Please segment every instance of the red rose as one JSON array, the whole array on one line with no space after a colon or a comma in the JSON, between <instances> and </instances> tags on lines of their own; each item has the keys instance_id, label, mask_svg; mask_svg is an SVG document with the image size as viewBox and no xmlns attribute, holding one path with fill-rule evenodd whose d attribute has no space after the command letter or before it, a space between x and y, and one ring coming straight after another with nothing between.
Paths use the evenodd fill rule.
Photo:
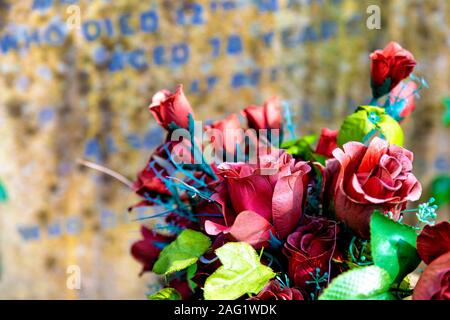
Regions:
<instances>
[{"instance_id":1,"label":"red rose","mask_svg":"<svg viewBox=\"0 0 450 320\"><path fill-rule=\"evenodd\" d=\"M434 260L431 264L427 266L425 270L422 274L417 283L412 296L413 300L450 300L450 252L447 253Z\"/></svg>"},{"instance_id":2,"label":"red rose","mask_svg":"<svg viewBox=\"0 0 450 320\"><path fill-rule=\"evenodd\" d=\"M250 300L304 300L303 296L299 290L294 288L290 288L285 286L282 286L279 282L275 280L271 280L258 295L251 298Z\"/></svg>"},{"instance_id":3,"label":"red rose","mask_svg":"<svg viewBox=\"0 0 450 320\"><path fill-rule=\"evenodd\" d=\"M173 123L182 128L188 129L189 120L188 119L189 114L193 114L192 108L183 92L183 88L180 84L174 94L167 90L162 90L155 94L152 99L152 103L150 104L149 108L159 125L163 126L165 129L169 129L169 126Z\"/></svg>"},{"instance_id":4,"label":"red rose","mask_svg":"<svg viewBox=\"0 0 450 320\"><path fill-rule=\"evenodd\" d=\"M263 129L281 129L281 122L282 118L280 110L278 98L274 97L265 102L263 106L250 106L244 109L243 112L244 115L247 119L249 127L256 130Z\"/></svg>"},{"instance_id":5,"label":"red rose","mask_svg":"<svg viewBox=\"0 0 450 320\"><path fill-rule=\"evenodd\" d=\"M337 139L338 131L336 130L332 130L325 128L324 127L321 131L321 135L319 139L319 141L316 148L316 153L323 155L329 158L333 157L332 156L332 151L337 148Z\"/></svg>"},{"instance_id":6,"label":"red rose","mask_svg":"<svg viewBox=\"0 0 450 320\"><path fill-rule=\"evenodd\" d=\"M417 239L417 247L418 253L420 257L426 264L430 264L434 260L444 254L450 251L450 223L445 221L440 223L433 226L426 225L420 234Z\"/></svg>"},{"instance_id":7,"label":"red rose","mask_svg":"<svg viewBox=\"0 0 450 320\"><path fill-rule=\"evenodd\" d=\"M191 163L192 159L189 146L187 146L187 141L183 140L182 142L172 141L166 143L157 148L151 156L147 164L137 175L137 179L133 184L133 190L139 195L145 198L143 201L132 207L130 209L140 206L148 206L153 204L149 198L150 197L155 197L159 195L166 196L170 196L172 195L163 180L169 176L173 175L175 171L172 161L169 160L169 155L182 158L188 163Z\"/></svg>"},{"instance_id":8,"label":"red rose","mask_svg":"<svg viewBox=\"0 0 450 320\"><path fill-rule=\"evenodd\" d=\"M275 163L267 162L266 157L261 157L258 165L239 163L225 163L219 166L219 175L223 179L212 198L221 205L224 225L207 221L205 228L208 233L213 235L222 232L228 232L239 241L246 241L257 248L267 243L271 233L280 239L285 239L297 226L301 216L308 174L311 169L307 162L297 162L288 154L277 150L280 154L276 156Z\"/></svg>"},{"instance_id":9,"label":"red rose","mask_svg":"<svg viewBox=\"0 0 450 320\"><path fill-rule=\"evenodd\" d=\"M371 80L373 95L374 98L378 98L386 94L399 84L401 80L407 78L413 70L416 64L413 55L408 51L404 49L396 42L391 42L382 50L377 50L370 55L371 63Z\"/></svg>"},{"instance_id":10,"label":"red rose","mask_svg":"<svg viewBox=\"0 0 450 320\"><path fill-rule=\"evenodd\" d=\"M163 181L157 176L156 171L161 171L162 177L167 175L161 166L155 164L154 168L150 168L150 164L151 160L147 163L146 167L139 172L137 176L137 180L133 184L133 188L137 194L145 197L146 194L152 195L155 194L163 194L170 195L170 191L166 187Z\"/></svg>"},{"instance_id":11,"label":"red rose","mask_svg":"<svg viewBox=\"0 0 450 320\"><path fill-rule=\"evenodd\" d=\"M141 226L141 233L143 237L143 240L140 240L134 243L131 248L131 253L133 257L143 265L143 270L142 268L141 274L147 271L151 271L155 262L158 258L160 253L165 245L169 244L175 238L162 235L155 232L146 228L145 226Z\"/></svg>"},{"instance_id":12,"label":"red rose","mask_svg":"<svg viewBox=\"0 0 450 320\"><path fill-rule=\"evenodd\" d=\"M343 147L343 151L339 148L333 151L333 155L340 164L339 173L337 177L335 195L335 209L337 218L343 221L361 237L368 238L370 217L374 210L391 211L396 221L400 216L400 211L406 207L407 201L415 201L419 199L421 194L421 185L411 172L413 157L412 152L397 146L391 145L385 140L375 137L367 147L357 142L348 142Z\"/></svg>"},{"instance_id":13,"label":"red rose","mask_svg":"<svg viewBox=\"0 0 450 320\"><path fill-rule=\"evenodd\" d=\"M316 217L310 217L304 216L304 220L298 229L288 237L283 249L284 255L288 258L289 274L290 279L294 281L295 286L307 289L308 285L306 282L312 280L311 274L315 275L317 269L323 276L327 271L330 275L331 258L337 254L336 247L337 236L339 229L336 222L322 218Z\"/></svg>"}]
</instances>

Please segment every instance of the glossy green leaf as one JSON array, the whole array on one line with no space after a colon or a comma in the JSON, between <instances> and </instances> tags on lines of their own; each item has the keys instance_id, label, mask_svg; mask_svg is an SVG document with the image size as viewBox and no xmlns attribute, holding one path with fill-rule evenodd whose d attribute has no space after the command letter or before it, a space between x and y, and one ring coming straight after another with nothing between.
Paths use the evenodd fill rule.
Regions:
<instances>
[{"instance_id":1,"label":"glossy green leaf","mask_svg":"<svg viewBox=\"0 0 450 320\"><path fill-rule=\"evenodd\" d=\"M229 242L215 251L222 264L214 273L207 278L204 288L204 298L207 300L231 300L236 299L246 294L257 294L262 290L269 280L273 278L275 274L272 269L260 263L260 259L255 250L248 244L244 242Z\"/></svg>"},{"instance_id":2,"label":"glossy green leaf","mask_svg":"<svg viewBox=\"0 0 450 320\"><path fill-rule=\"evenodd\" d=\"M166 275L178 271L182 270L197 262L198 258L204 254L207 251L211 244L210 240L207 236L200 232L186 229L178 236L176 240L171 243L161 251L160 255L153 268L153 272Z\"/></svg>"},{"instance_id":3,"label":"glossy green leaf","mask_svg":"<svg viewBox=\"0 0 450 320\"><path fill-rule=\"evenodd\" d=\"M406 275L414 270L418 266L421 261L417 253L416 246L417 235L414 229L410 227L394 221L385 216L376 210L372 215L370 223L371 245L371 251L373 260L376 266L383 268L389 273L392 280L396 283L401 282Z\"/></svg>"},{"instance_id":4,"label":"glossy green leaf","mask_svg":"<svg viewBox=\"0 0 450 320\"><path fill-rule=\"evenodd\" d=\"M395 298L388 292L391 283L391 279L388 272L381 268L376 266L369 266L360 268L353 269L342 274L335 278L323 292L319 297L319 300L391 300Z\"/></svg>"},{"instance_id":5,"label":"glossy green leaf","mask_svg":"<svg viewBox=\"0 0 450 320\"><path fill-rule=\"evenodd\" d=\"M176 289L172 288L164 288L154 294L148 296L148 299L151 300L180 300L182 299L181 295Z\"/></svg>"},{"instance_id":6,"label":"glossy green leaf","mask_svg":"<svg viewBox=\"0 0 450 320\"><path fill-rule=\"evenodd\" d=\"M350 141L356 141L365 143L370 137L376 134L379 135L391 143L401 146L403 145L403 131L398 122L386 113L384 109L376 106L361 106L352 114L345 119L339 131L337 141L340 146Z\"/></svg>"}]
</instances>

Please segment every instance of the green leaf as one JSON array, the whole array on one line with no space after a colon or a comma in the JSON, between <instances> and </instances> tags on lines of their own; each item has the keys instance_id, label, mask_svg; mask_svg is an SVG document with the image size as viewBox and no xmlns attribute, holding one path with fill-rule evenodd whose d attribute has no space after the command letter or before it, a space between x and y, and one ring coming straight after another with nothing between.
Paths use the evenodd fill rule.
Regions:
<instances>
[{"instance_id":1,"label":"green leaf","mask_svg":"<svg viewBox=\"0 0 450 320\"><path fill-rule=\"evenodd\" d=\"M148 296L147 298L150 300L181 300L181 295L176 289L172 288L164 288L154 294Z\"/></svg>"},{"instance_id":2,"label":"green leaf","mask_svg":"<svg viewBox=\"0 0 450 320\"><path fill-rule=\"evenodd\" d=\"M361 106L352 114L345 119L339 131L337 141L340 146L350 141L356 141L365 143L370 137L378 132L381 136L389 142L401 146L403 145L403 133L402 129L397 121L387 114L386 114L384 109L376 106Z\"/></svg>"},{"instance_id":3,"label":"green leaf","mask_svg":"<svg viewBox=\"0 0 450 320\"><path fill-rule=\"evenodd\" d=\"M317 135L308 135L296 140L291 140L284 142L281 146L281 148L286 150L286 152L294 156L299 157L306 161L317 161L324 164L326 159L326 158L320 155L314 153L313 149L311 146L317 139Z\"/></svg>"},{"instance_id":4,"label":"green leaf","mask_svg":"<svg viewBox=\"0 0 450 320\"><path fill-rule=\"evenodd\" d=\"M197 270L197 264L192 264L192 265L188 267L187 272L187 278L188 284L191 290L194 292L197 286L197 284L191 279L194 277Z\"/></svg>"},{"instance_id":5,"label":"green leaf","mask_svg":"<svg viewBox=\"0 0 450 320\"><path fill-rule=\"evenodd\" d=\"M367 267L353 269L342 274L335 278L323 292L319 297L319 300L391 300L395 298L388 292L391 283L391 279L388 272L381 268L376 266L369 266Z\"/></svg>"},{"instance_id":6,"label":"green leaf","mask_svg":"<svg viewBox=\"0 0 450 320\"><path fill-rule=\"evenodd\" d=\"M236 299L246 294L257 294L262 290L269 280L273 278L275 274L272 269L260 263L260 259L255 250L248 244L244 242L229 242L215 251L223 265L217 269L214 273L207 278L204 288L204 296L206 300L231 300Z\"/></svg>"},{"instance_id":7,"label":"green leaf","mask_svg":"<svg viewBox=\"0 0 450 320\"><path fill-rule=\"evenodd\" d=\"M200 232L186 229L178 236L176 240L171 243L161 251L160 255L153 268L153 272L166 275L178 271L182 270L197 262L198 258L204 254L207 251L211 244L210 240L207 236Z\"/></svg>"},{"instance_id":8,"label":"green leaf","mask_svg":"<svg viewBox=\"0 0 450 320\"><path fill-rule=\"evenodd\" d=\"M406 275L414 270L418 266L421 261L417 253L416 246L417 235L414 229L410 227L394 221L385 216L376 210L372 215L370 223L371 245L371 251L373 260L376 266L383 268L389 273L392 280L396 283L401 282Z\"/></svg>"}]
</instances>

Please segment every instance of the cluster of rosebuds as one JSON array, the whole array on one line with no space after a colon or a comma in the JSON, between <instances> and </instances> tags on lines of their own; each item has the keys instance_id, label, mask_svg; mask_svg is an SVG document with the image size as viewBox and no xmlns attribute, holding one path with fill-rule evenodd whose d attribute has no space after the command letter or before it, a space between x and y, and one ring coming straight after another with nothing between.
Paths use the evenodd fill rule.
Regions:
<instances>
[{"instance_id":1,"label":"cluster of rosebuds","mask_svg":"<svg viewBox=\"0 0 450 320\"><path fill-rule=\"evenodd\" d=\"M407 203L420 199L422 186L412 172L413 152L403 148L403 132L399 123L414 109L414 98L427 82L411 74L416 63L411 53L392 41L384 50L378 50L371 54L371 83L373 100L369 105L360 107L345 119L339 130L322 129L320 137L310 136L295 138L289 106L273 97L261 106L249 106L241 112L205 126L194 121L194 113L180 85L175 92L163 90L154 95L149 108L155 119L168 133L166 141L156 149L132 187L142 199L136 206L150 206L157 212L145 217L146 223L141 230L143 239L133 244L130 252L143 266L143 272L151 271L164 276L163 289L149 295L149 299L277 299L288 300L333 299L402 299L412 295L415 299L450 299L450 224L446 222L434 225L435 208L423 205L417 209L407 209ZM422 259L428 265L414 290L407 276L416 269ZM426 228L410 227L401 222L404 214L414 211ZM286 140L287 132L291 133L291 140Z\"/></svg>"}]
</instances>

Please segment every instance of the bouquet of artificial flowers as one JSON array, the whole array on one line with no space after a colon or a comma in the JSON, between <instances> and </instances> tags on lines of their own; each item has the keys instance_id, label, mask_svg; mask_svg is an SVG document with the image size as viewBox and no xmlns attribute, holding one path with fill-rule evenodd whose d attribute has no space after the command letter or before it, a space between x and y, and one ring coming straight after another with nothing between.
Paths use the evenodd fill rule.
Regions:
<instances>
[{"instance_id":1,"label":"bouquet of artificial flowers","mask_svg":"<svg viewBox=\"0 0 450 320\"><path fill-rule=\"evenodd\" d=\"M244 127L236 113L206 125L194 120L193 111L180 85L174 93L164 89L154 95L149 109L158 123L168 131L167 139L153 154L133 185L134 190L143 200L132 207L151 206L154 213L143 218L147 223L141 230L143 239L133 244L130 252L143 266L142 272L151 271L162 276L162 289L148 294L150 299L270 299L293 300L338 299L403 299L411 296L415 299L450 299L450 222L435 223L437 208L431 199L415 208L407 207L408 203L419 200L423 188L413 173L413 152L403 148L403 131L399 123L414 110L414 98L427 83L412 74L416 63L412 54L393 41L384 49L371 54L371 85L373 99L369 105L359 107L345 119L338 131L323 128L318 139L314 136L296 137L289 105L273 97L262 106L248 106L240 115L247 121ZM409 276L422 260L427 266L414 287ZM418 220L414 227L401 223L405 214L415 213Z\"/></svg>"}]
</instances>

